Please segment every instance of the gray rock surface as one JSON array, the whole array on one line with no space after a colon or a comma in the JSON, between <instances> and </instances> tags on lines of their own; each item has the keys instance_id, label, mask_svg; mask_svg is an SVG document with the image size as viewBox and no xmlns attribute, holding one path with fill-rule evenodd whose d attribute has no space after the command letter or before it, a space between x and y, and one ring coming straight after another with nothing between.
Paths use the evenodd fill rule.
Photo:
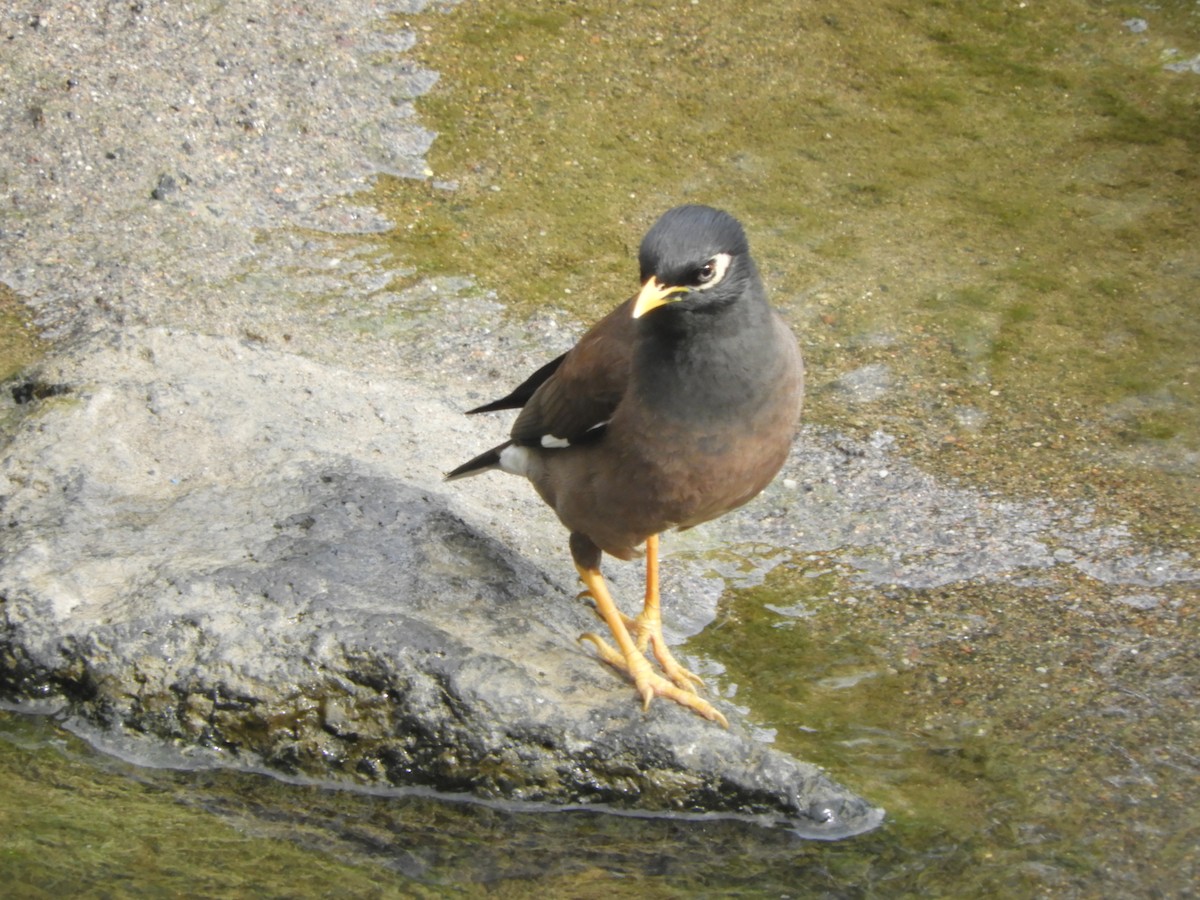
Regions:
<instances>
[{"instance_id":1,"label":"gray rock surface","mask_svg":"<svg viewBox=\"0 0 1200 900\"><path fill-rule=\"evenodd\" d=\"M354 372L230 340L155 329L135 329L78 343L42 368L44 382L66 386L67 392L33 402L0 466L4 529L0 537L0 687L7 699L51 699L95 727L214 751L232 764L371 785L421 785L485 797L765 816L812 836L835 837L874 827L881 813L803 764L767 747L736 722L728 733L665 701L643 713L630 686L576 644L575 637L597 623L572 591L494 536L443 494L424 449L455 430L461 414L410 385L367 381Z\"/></svg>"},{"instance_id":2,"label":"gray rock surface","mask_svg":"<svg viewBox=\"0 0 1200 900\"><path fill-rule=\"evenodd\" d=\"M391 224L373 208L347 201L381 171L414 178L428 174L423 155L435 137L415 117L413 101L438 78L405 56L416 40L401 18L425 3L411 0L367 4L346 0L278 5L249 0L214 3L129 4L88 1L0 10L4 57L0 69L0 183L6 185L0 222L0 278L33 306L44 332L57 336L76 332L94 317L119 322L187 321L268 331L289 326L286 301L316 300L343 290L352 275L313 252L321 237L386 230ZM246 302L245 294L267 293L268 302ZM289 229L315 231L307 241Z\"/></svg>"}]
</instances>

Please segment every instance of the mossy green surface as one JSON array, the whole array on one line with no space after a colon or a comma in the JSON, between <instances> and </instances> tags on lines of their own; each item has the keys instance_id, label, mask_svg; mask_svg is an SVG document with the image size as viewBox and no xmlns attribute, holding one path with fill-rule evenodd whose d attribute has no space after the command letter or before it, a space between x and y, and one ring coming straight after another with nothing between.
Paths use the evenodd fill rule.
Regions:
<instances>
[{"instance_id":1,"label":"mossy green surface","mask_svg":"<svg viewBox=\"0 0 1200 900\"><path fill-rule=\"evenodd\" d=\"M548 304L591 320L634 290L636 241L657 214L680 201L722 205L744 220L774 297L799 331L811 371L808 419L844 427L887 427L908 451L953 474L1021 495L1048 489L1077 496L1080 471L1101 462L1099 500L1117 478L1145 526L1197 534L1195 453L1200 452L1200 257L1200 103L1192 75L1164 71L1163 61L1200 52L1200 12L1186 2L1126 9L1100 3L853 3L802 7L707 0L696 3L563 3L536 7L476 2L415 21L429 36L423 58L443 79L419 107L441 134L430 155L433 170L457 189L384 179L376 198L396 215L395 253L435 271L475 273L517 317ZM898 374L899 388L880 401L850 410L824 387L842 373L882 360ZM1136 14L1152 19L1149 31L1135 35L1123 22Z\"/></svg>"},{"instance_id":2,"label":"mossy green surface","mask_svg":"<svg viewBox=\"0 0 1200 900\"><path fill-rule=\"evenodd\" d=\"M688 647L728 662L739 701L751 707L760 726L775 730L776 746L849 779L855 789L890 811L885 833L859 845L865 853L889 857L863 859L864 883L890 884L897 895L958 896L1094 896L1106 882L1134 894L1178 891L1196 870L1199 827L1192 812L1193 786L1165 771L1165 747L1200 737L1188 691L1155 691L1149 684L1191 684L1200 678L1200 666L1191 648L1197 636L1186 585L1175 591L1176 606L1141 612L1115 602L1122 591L1077 575L1059 575L1036 587L1004 581L921 590L867 588L833 557L814 555L775 568L764 586L726 594L719 617Z\"/></svg>"},{"instance_id":3,"label":"mossy green surface","mask_svg":"<svg viewBox=\"0 0 1200 900\"><path fill-rule=\"evenodd\" d=\"M101 757L77 739L54 730L47 722L0 711L0 831L0 893L13 898L101 897L334 896L381 897L434 896L419 884L377 867L357 867L306 848L302 826L290 829L287 837L271 837L268 822L257 824L204 810L203 802L217 803L218 791L201 800L187 777L149 771L132 779L133 768Z\"/></svg>"},{"instance_id":4,"label":"mossy green surface","mask_svg":"<svg viewBox=\"0 0 1200 900\"><path fill-rule=\"evenodd\" d=\"M20 303L17 297L4 285L0 282L0 382L5 382L17 375L22 369L36 361L44 350L43 342L37 337L28 312Z\"/></svg>"}]
</instances>

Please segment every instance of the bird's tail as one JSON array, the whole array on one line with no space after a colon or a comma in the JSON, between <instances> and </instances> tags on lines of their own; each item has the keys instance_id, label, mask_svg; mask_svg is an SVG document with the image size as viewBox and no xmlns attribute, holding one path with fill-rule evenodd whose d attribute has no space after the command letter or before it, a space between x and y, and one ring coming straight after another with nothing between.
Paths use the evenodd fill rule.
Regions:
<instances>
[{"instance_id":1,"label":"bird's tail","mask_svg":"<svg viewBox=\"0 0 1200 900\"><path fill-rule=\"evenodd\" d=\"M507 442L484 452L465 463L446 473L444 480L449 481L478 474L491 469L500 467L500 454L512 442Z\"/></svg>"}]
</instances>

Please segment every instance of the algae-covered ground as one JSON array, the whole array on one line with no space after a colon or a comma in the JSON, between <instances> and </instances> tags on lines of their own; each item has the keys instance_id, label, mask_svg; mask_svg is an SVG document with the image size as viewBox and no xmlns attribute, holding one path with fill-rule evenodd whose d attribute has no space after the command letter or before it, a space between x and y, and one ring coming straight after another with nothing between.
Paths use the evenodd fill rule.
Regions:
<instances>
[{"instance_id":1,"label":"algae-covered ground","mask_svg":"<svg viewBox=\"0 0 1200 900\"><path fill-rule=\"evenodd\" d=\"M40 357L43 347L26 311L21 305L16 295L0 283L0 382L7 381Z\"/></svg>"},{"instance_id":2,"label":"algae-covered ground","mask_svg":"<svg viewBox=\"0 0 1200 900\"><path fill-rule=\"evenodd\" d=\"M369 198L397 221L394 232L364 240L395 272L475 278L518 323L552 308L581 327L634 289L636 241L662 209L689 200L725 207L743 219L774 299L798 331L810 372L807 421L858 438L884 431L906 459L993 502L1041 502L1121 533L1194 571L1200 491L1200 83L1200 8L1195 3L967 2L796 4L683 0L671 4L471 2L396 21L420 34L422 61L442 78L416 109L437 133L429 181L382 178ZM925 586L864 581L847 553L837 549L785 558L761 583L726 591L717 620L687 646L725 664L722 680L782 749L813 761L890 813L878 833L828 846L734 825L503 810L416 797L367 797L233 774L149 772L103 761L74 738L17 716L0 718L0 821L7 835L0 867L25 895L81 893L100 881L141 893L310 894L399 897L417 893L685 896L1193 896L1200 873L1197 586L1194 578L1114 582L1070 566ZM389 333L375 312L361 317L363 332Z\"/></svg>"},{"instance_id":3,"label":"algae-covered ground","mask_svg":"<svg viewBox=\"0 0 1200 900\"><path fill-rule=\"evenodd\" d=\"M550 304L593 318L633 289L635 241L658 213L677 202L710 202L745 218L775 300L798 328L813 377L809 419L900 433L906 448L944 469L1019 493L1055 488L1075 497L1134 492L1147 507L1173 506L1180 519L1195 520L1195 465L1200 448L1196 235L1200 227L1200 113L1194 74L1164 71L1164 62L1200 51L1200 24L1194 3L1162 4L1145 11L1108 4L958 3L817 5L699 2L639 4L465 4L450 16L428 19L425 59L443 81L419 106L443 136L430 153L433 168L454 190L432 183L386 182L380 192L402 226L395 234L399 253L450 273L473 272L517 314ZM842 374L876 362L890 367L892 389L848 411L838 394L821 390ZM1137 34L1124 21L1146 15L1152 25Z\"/></svg>"},{"instance_id":4,"label":"algae-covered ground","mask_svg":"<svg viewBox=\"0 0 1200 900\"><path fill-rule=\"evenodd\" d=\"M397 253L452 271L472 271L519 317L548 304L591 319L634 288L636 239L659 212L680 201L723 206L744 219L774 298L798 330L811 374L807 420L863 435L882 428L921 466L994 495L1051 499L1124 523L1153 544L1195 554L1200 515L1200 79L1163 67L1200 53L1200 8L1186 3L1142 7L1095 3L750 4L701 3L505 5L472 3L429 23L425 60L443 79L421 107L442 134L430 163L447 185L385 182L380 195L398 217ZM957 896L1050 892L1187 890L1198 865L1195 814L1197 661L1194 580L1132 606L1123 590L1077 573L918 589L884 585L864 591L838 556L800 558L776 569L763 586L727 595L721 617L690 645L724 661L746 702L786 749L821 762L892 811L892 864L867 860L880 847L865 841L862 877L847 892Z\"/></svg>"}]
</instances>

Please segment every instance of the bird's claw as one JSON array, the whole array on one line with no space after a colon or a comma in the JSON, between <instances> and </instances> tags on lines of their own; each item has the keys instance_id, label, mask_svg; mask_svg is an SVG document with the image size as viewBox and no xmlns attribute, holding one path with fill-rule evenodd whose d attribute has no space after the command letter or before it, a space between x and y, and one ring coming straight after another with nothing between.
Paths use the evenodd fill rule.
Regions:
<instances>
[{"instance_id":1,"label":"bird's claw","mask_svg":"<svg viewBox=\"0 0 1200 900\"><path fill-rule=\"evenodd\" d=\"M624 670L628 668L624 657L602 638L594 632L588 632L579 636L577 640L581 643L585 641L592 643L602 661L613 666Z\"/></svg>"},{"instance_id":2,"label":"bird's claw","mask_svg":"<svg viewBox=\"0 0 1200 900\"><path fill-rule=\"evenodd\" d=\"M655 627L641 616L632 621L630 629L634 636L638 647L644 654L649 648L666 676L681 689L694 692L697 686L704 686L703 679L679 663L672 654L661 632L661 626Z\"/></svg>"},{"instance_id":3,"label":"bird's claw","mask_svg":"<svg viewBox=\"0 0 1200 900\"><path fill-rule=\"evenodd\" d=\"M650 627L642 617L632 618L622 613L622 619L636 643L638 650L643 654L650 650L653 654L664 674L680 689L694 693L697 686L705 686L703 679L679 663L672 654L660 631ZM604 656L601 646L608 647L609 652L620 660L625 659L594 633L590 632L581 636L579 640L587 640L595 644L602 657ZM583 591L577 599L591 598L590 591ZM593 605L593 610L599 619L604 619ZM605 662L612 662L606 658Z\"/></svg>"},{"instance_id":4,"label":"bird's claw","mask_svg":"<svg viewBox=\"0 0 1200 900\"><path fill-rule=\"evenodd\" d=\"M579 642L588 641L594 645L601 660L607 664L627 674L634 682L636 688L643 701L643 711L648 710L651 702L655 696L667 698L728 729L728 721L712 704L697 695L690 681L700 681L697 677L676 663L677 674L668 672L669 680L653 670L645 657L640 655L627 658L597 634L590 632L580 635ZM683 685L675 679L681 678Z\"/></svg>"}]
</instances>

